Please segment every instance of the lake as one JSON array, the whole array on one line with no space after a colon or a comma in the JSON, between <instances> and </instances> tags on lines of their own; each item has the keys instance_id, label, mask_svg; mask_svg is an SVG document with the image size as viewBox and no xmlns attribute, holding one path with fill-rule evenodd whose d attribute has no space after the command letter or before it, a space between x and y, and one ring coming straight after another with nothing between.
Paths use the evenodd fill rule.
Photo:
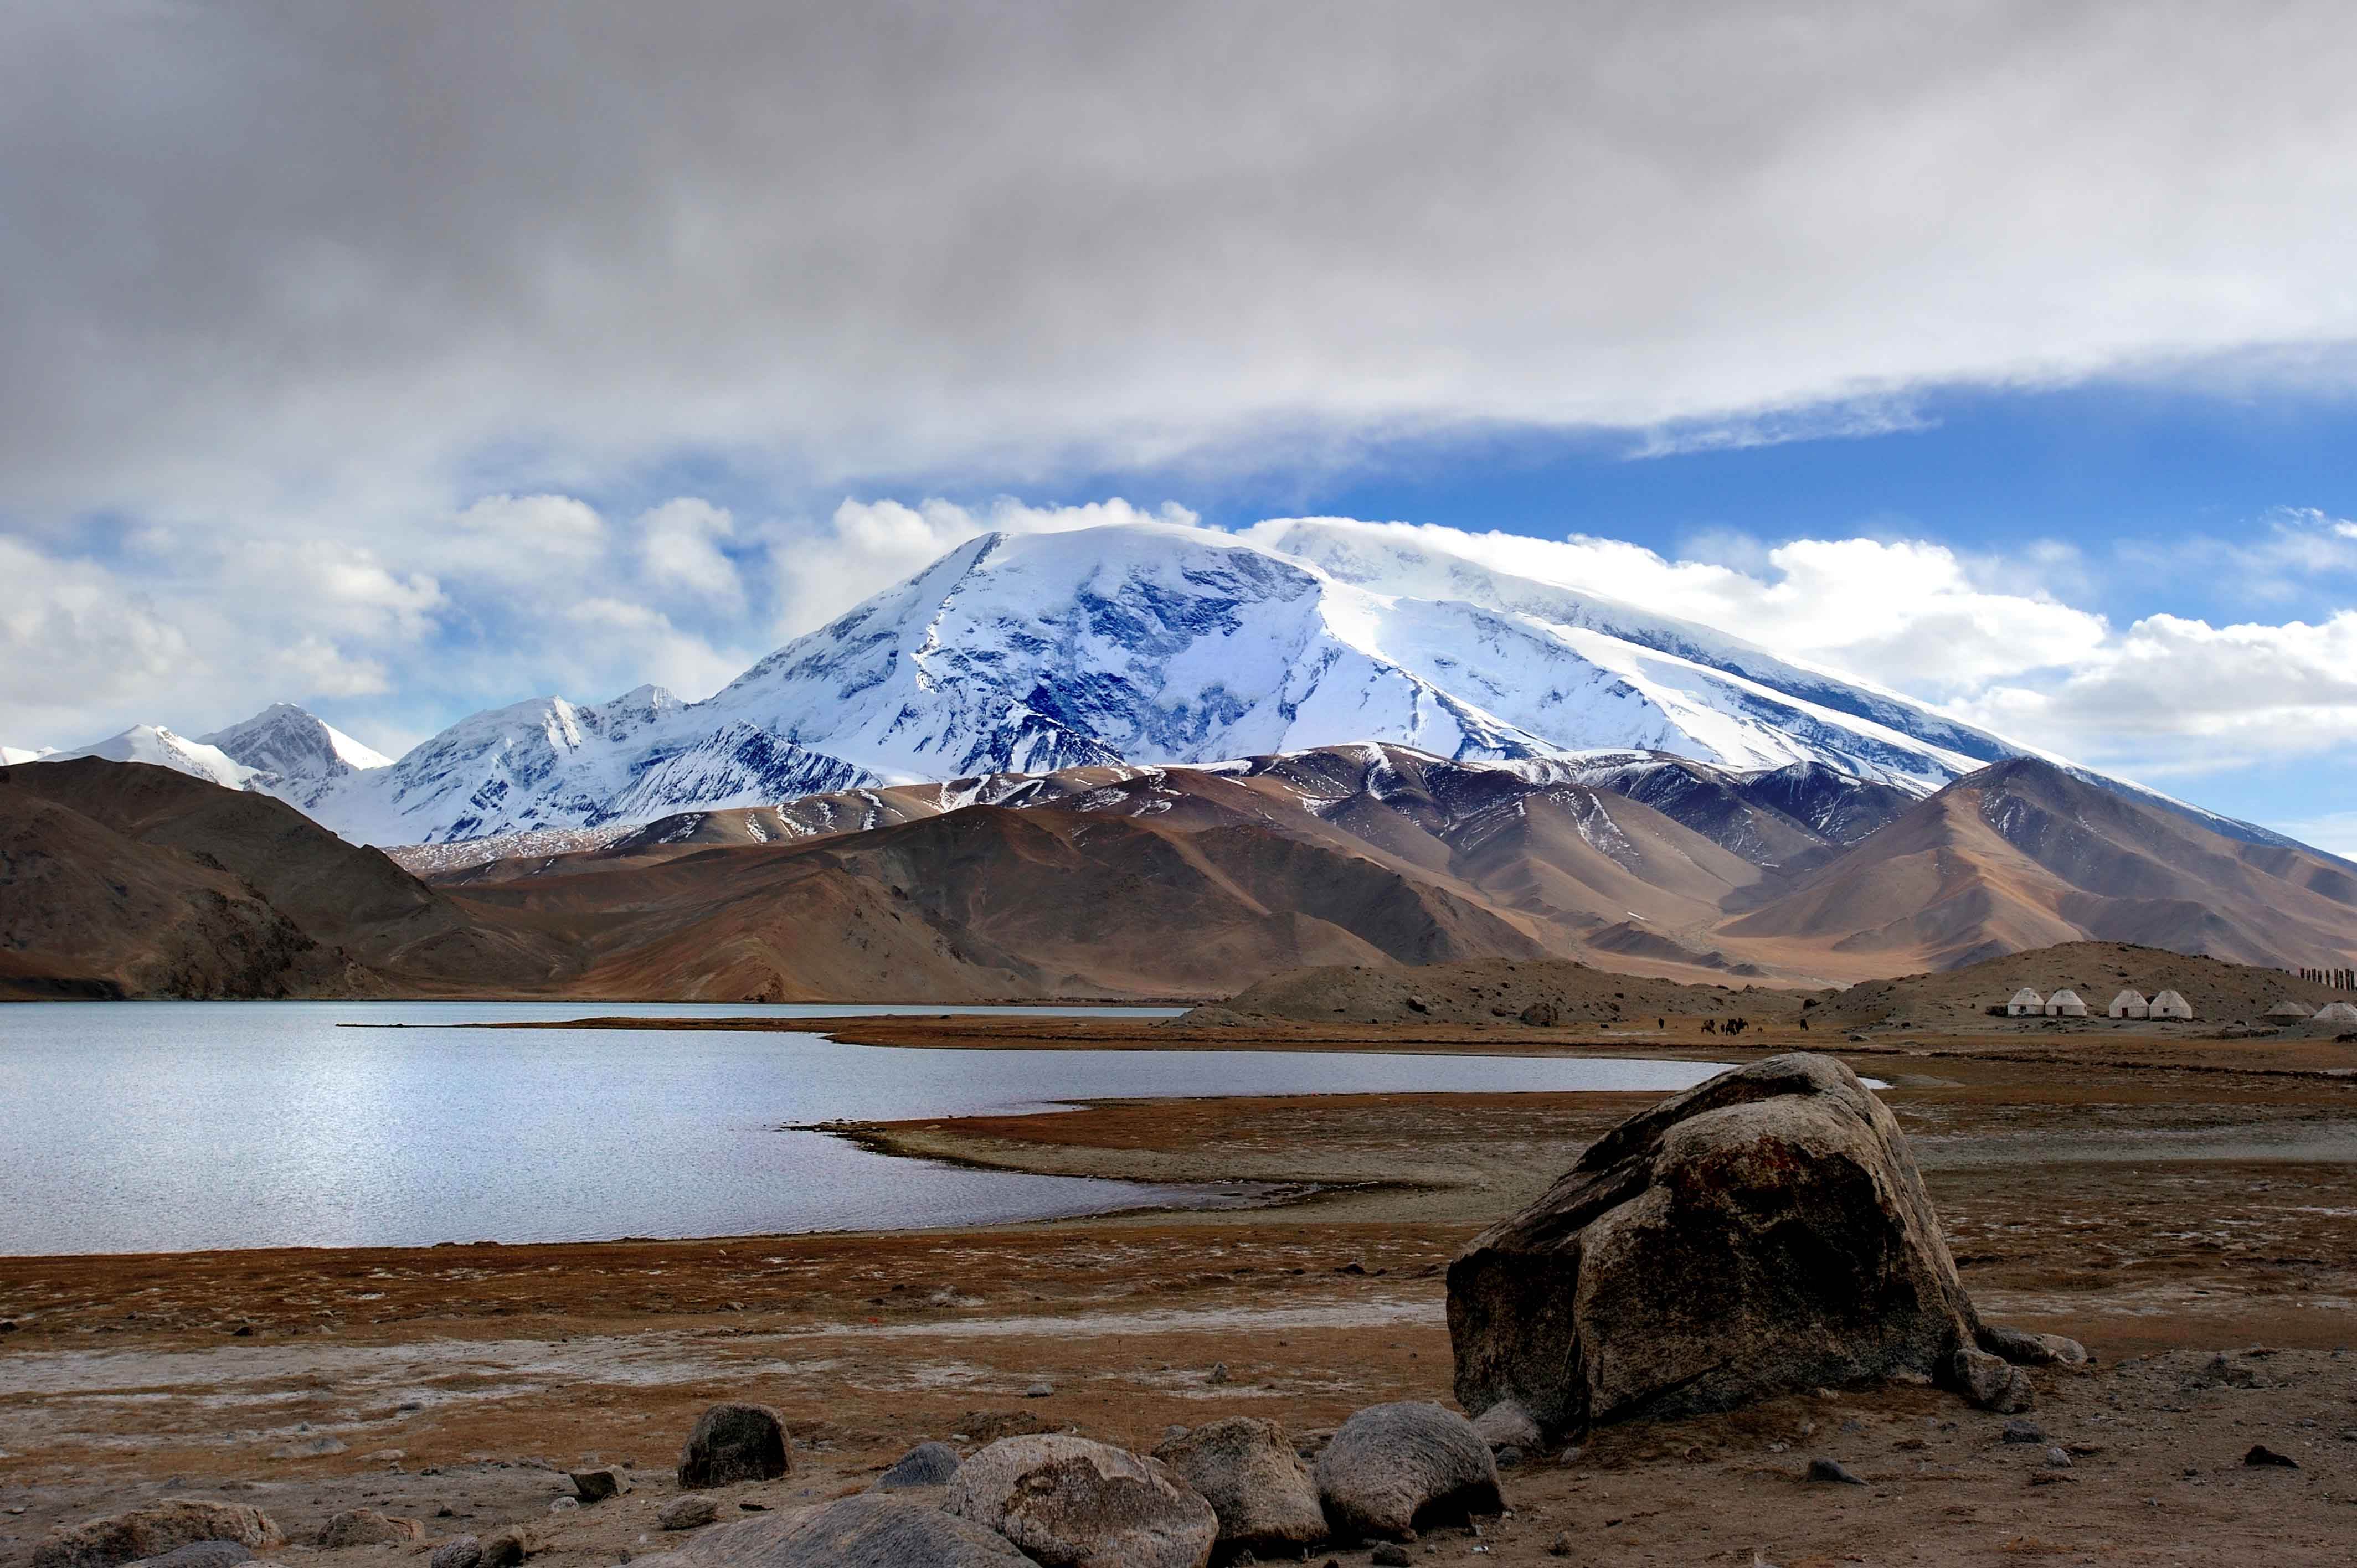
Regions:
<instances>
[{"instance_id":1,"label":"lake","mask_svg":"<svg viewBox=\"0 0 2357 1568\"><path fill-rule=\"evenodd\" d=\"M662 1017L1038 1012L1161 1016L1168 1011L646 1004L273 1003L43 1003L0 1005L0 1254L180 1251L280 1245L414 1245L481 1240L516 1242L975 1225L1157 1205L1250 1202L1249 1187L1189 1187L969 1170L879 1155L792 1124L974 1114L1105 1098L1333 1092L1679 1090L1720 1069L1690 1062L1286 1052L901 1049L837 1044L816 1033L565 1029L346 1028L341 1024L447 1025L625 1015Z\"/></svg>"}]
</instances>

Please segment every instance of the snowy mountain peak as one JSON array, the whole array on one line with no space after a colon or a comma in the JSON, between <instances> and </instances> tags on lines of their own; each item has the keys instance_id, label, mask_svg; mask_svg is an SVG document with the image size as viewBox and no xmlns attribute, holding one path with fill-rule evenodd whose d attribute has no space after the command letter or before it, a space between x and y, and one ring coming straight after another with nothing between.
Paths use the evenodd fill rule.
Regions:
<instances>
[{"instance_id":1,"label":"snowy mountain peak","mask_svg":"<svg viewBox=\"0 0 2357 1568\"><path fill-rule=\"evenodd\" d=\"M135 762L167 768L231 789L252 789L260 771L240 763L211 744L187 739L162 726L138 725L91 746L63 752L53 752L41 760L62 761L83 757L98 757L119 762Z\"/></svg>"},{"instance_id":2,"label":"snowy mountain peak","mask_svg":"<svg viewBox=\"0 0 2357 1568\"><path fill-rule=\"evenodd\" d=\"M320 779L340 778L351 772L391 766L393 760L294 703L274 703L249 719L200 737L202 743L213 746L244 766L291 779Z\"/></svg>"},{"instance_id":3,"label":"snowy mountain peak","mask_svg":"<svg viewBox=\"0 0 2357 1568\"><path fill-rule=\"evenodd\" d=\"M55 747L22 748L0 745L0 767L36 762L54 755Z\"/></svg>"}]
</instances>

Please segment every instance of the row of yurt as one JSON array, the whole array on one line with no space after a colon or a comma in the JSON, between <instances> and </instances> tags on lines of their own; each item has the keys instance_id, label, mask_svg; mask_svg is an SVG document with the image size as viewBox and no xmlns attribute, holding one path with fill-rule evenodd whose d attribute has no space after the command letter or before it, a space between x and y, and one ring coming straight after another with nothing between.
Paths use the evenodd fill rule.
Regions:
<instances>
[{"instance_id":1,"label":"row of yurt","mask_svg":"<svg viewBox=\"0 0 2357 1568\"><path fill-rule=\"evenodd\" d=\"M2122 990L2114 999L2109 1009L2109 1016L2115 1019L2160 1019L2190 1020L2193 1015L2192 1010L2181 994L2172 990L2164 990L2148 1001L2136 989Z\"/></svg>"},{"instance_id":2,"label":"row of yurt","mask_svg":"<svg viewBox=\"0 0 2357 1568\"><path fill-rule=\"evenodd\" d=\"M2042 998L2033 990L2025 986L2010 998L2005 1010L2007 1016L2086 1016L2089 1010L2075 992L2068 989L2059 990L2050 997Z\"/></svg>"}]
</instances>

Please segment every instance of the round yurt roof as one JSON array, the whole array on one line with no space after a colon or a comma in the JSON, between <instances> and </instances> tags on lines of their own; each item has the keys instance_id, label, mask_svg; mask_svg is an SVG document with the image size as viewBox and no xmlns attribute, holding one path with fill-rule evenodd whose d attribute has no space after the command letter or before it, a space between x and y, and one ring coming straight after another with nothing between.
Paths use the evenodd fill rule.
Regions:
<instances>
[{"instance_id":1,"label":"round yurt roof","mask_svg":"<svg viewBox=\"0 0 2357 1568\"><path fill-rule=\"evenodd\" d=\"M2039 993L2029 987L2025 986L2015 993L2009 1001L2014 1004L2043 1004L2043 999Z\"/></svg>"},{"instance_id":2,"label":"round yurt roof","mask_svg":"<svg viewBox=\"0 0 2357 1568\"><path fill-rule=\"evenodd\" d=\"M2074 990L2065 989L2055 992L2048 1000L2050 1004L2084 1004L2083 1000Z\"/></svg>"},{"instance_id":3,"label":"round yurt roof","mask_svg":"<svg viewBox=\"0 0 2357 1568\"><path fill-rule=\"evenodd\" d=\"M2268 1010L2266 1015L2270 1018L2284 1018L2304 1020L2311 1016L2310 1010L2296 1001L2286 999L2280 1001Z\"/></svg>"},{"instance_id":4,"label":"round yurt roof","mask_svg":"<svg viewBox=\"0 0 2357 1568\"><path fill-rule=\"evenodd\" d=\"M2357 1006L2347 1003L2335 1002L2327 1005L2313 1015L2313 1022L2341 1024L2357 1024Z\"/></svg>"},{"instance_id":5,"label":"round yurt roof","mask_svg":"<svg viewBox=\"0 0 2357 1568\"><path fill-rule=\"evenodd\" d=\"M2174 990L2163 990L2151 999L2154 1005L2167 1004L2186 1005L2185 1000L2181 994Z\"/></svg>"},{"instance_id":6,"label":"round yurt roof","mask_svg":"<svg viewBox=\"0 0 2357 1568\"><path fill-rule=\"evenodd\" d=\"M2139 991L2130 988L2120 991L2112 1001L2115 1007L2124 1004L2134 1005L2147 1005L2147 998Z\"/></svg>"}]
</instances>

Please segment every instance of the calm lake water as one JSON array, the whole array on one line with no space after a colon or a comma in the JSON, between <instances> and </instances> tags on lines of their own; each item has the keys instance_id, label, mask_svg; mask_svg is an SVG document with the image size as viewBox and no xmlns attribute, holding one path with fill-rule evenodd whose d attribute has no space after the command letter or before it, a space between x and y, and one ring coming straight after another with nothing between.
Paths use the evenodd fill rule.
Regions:
<instances>
[{"instance_id":1,"label":"calm lake water","mask_svg":"<svg viewBox=\"0 0 2357 1568\"><path fill-rule=\"evenodd\" d=\"M666 1017L1044 1011L1167 1015L1156 1010L440 1003L122 1003L0 1005L0 1254L169 1251L275 1245L414 1245L453 1240L532 1241L969 1225L1160 1204L1249 1201L1251 1192L961 1170L873 1155L824 1133L780 1129L824 1120L954 1116L1103 1098L1333 1092L1681 1090L1718 1070L1700 1063L1284 1052L929 1050L839 1045L813 1033L339 1028L344 1023L430 1025L630 1015Z\"/></svg>"}]
</instances>

